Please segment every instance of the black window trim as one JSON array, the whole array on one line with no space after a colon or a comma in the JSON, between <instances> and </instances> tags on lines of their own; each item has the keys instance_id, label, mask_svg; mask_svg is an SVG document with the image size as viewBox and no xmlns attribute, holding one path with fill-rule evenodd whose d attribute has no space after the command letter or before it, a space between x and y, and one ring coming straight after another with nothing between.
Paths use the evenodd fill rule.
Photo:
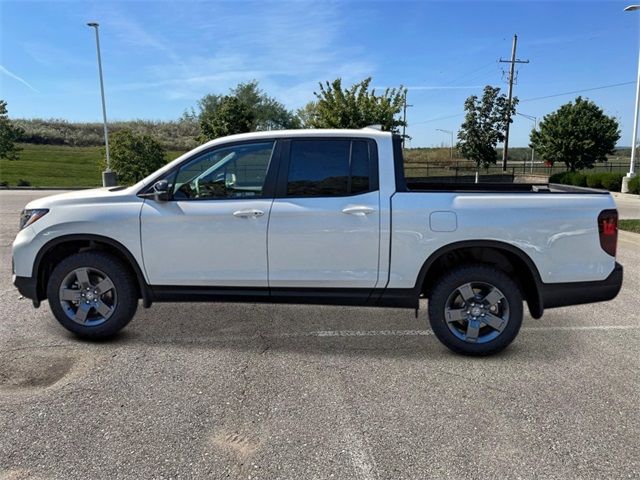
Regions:
<instances>
[{"instance_id":1,"label":"black window trim","mask_svg":"<svg viewBox=\"0 0 640 480\"><path fill-rule=\"evenodd\" d=\"M148 185L140 190L137 195L151 193L156 182L163 179L175 178L178 172L183 166L199 157L210 153L215 150L243 145L273 142L274 145L267 169L261 196L246 197L206 198L197 198L173 199L173 191L167 201L227 201L250 200L268 200L273 199L276 189L276 181L281 160L283 138L273 137L264 138L236 141L216 145L208 148L186 158L177 165L168 171L152 179Z\"/></svg>"},{"instance_id":2,"label":"black window trim","mask_svg":"<svg viewBox=\"0 0 640 480\"><path fill-rule=\"evenodd\" d=\"M288 137L282 142L279 160L279 166L274 198L278 199L283 198L295 199L312 198L330 198L353 197L379 191L378 158L378 153L377 142L373 139L369 137L335 136L301 136L299 137ZM291 156L291 145L292 141L349 141L350 156L349 160L351 163L351 151L354 141L363 141L367 143L369 148L369 189L364 192L350 193L331 195L290 195L287 193L288 187L288 182L289 168ZM351 174L351 164L349 164L349 171L348 184L350 190Z\"/></svg>"}]
</instances>

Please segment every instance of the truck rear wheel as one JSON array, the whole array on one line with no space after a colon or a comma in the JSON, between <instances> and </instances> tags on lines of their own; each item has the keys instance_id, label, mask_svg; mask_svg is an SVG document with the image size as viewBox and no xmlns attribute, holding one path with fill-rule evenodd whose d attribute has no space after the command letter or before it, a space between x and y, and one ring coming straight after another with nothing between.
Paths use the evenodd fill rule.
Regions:
<instances>
[{"instance_id":1,"label":"truck rear wheel","mask_svg":"<svg viewBox=\"0 0 640 480\"><path fill-rule=\"evenodd\" d=\"M136 284L131 272L119 259L107 253L98 251L86 251L69 256L57 265L50 276L47 286L47 294L50 307L57 320L70 331L81 337L89 339L101 339L111 337L127 325L136 312L138 300Z\"/></svg>"},{"instance_id":2,"label":"truck rear wheel","mask_svg":"<svg viewBox=\"0 0 640 480\"><path fill-rule=\"evenodd\" d=\"M430 324L435 335L443 344L456 353L479 356L497 353L507 347L517 336L522 322L523 312L523 299L518 285L503 271L488 265L477 264L457 267L445 275L438 281L429 298L428 308Z\"/></svg>"}]
</instances>

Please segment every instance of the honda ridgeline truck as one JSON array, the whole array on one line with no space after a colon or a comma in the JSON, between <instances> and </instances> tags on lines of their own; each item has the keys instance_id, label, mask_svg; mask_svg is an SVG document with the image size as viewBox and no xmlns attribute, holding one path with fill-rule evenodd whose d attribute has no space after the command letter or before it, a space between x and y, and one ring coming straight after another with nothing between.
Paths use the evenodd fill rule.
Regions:
<instances>
[{"instance_id":1,"label":"honda ridgeline truck","mask_svg":"<svg viewBox=\"0 0 640 480\"><path fill-rule=\"evenodd\" d=\"M405 178L400 140L389 133L368 128L360 130L304 130L249 133L217 139L190 151L133 186L78 191L43 198L29 203L21 215L21 229L13 244L14 285L37 306L47 298L53 314L64 327L82 337L96 339L114 335L133 318L140 299L145 308L154 302L185 301L298 303L395 307L417 309L426 298L431 327L438 339L455 352L484 356L504 349L516 337L522 322L524 300L532 317L541 318L544 309L614 299L622 285L622 267L616 262L617 212L608 192L550 184L439 183Z\"/></svg>"}]
</instances>

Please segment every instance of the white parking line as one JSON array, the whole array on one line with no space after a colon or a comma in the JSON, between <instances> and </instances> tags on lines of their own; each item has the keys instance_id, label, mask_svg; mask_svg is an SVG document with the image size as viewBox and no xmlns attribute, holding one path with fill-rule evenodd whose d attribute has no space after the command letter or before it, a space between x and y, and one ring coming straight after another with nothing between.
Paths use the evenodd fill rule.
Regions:
<instances>
[{"instance_id":1,"label":"white parking line","mask_svg":"<svg viewBox=\"0 0 640 480\"><path fill-rule=\"evenodd\" d=\"M432 330L364 330L360 331L356 330L339 330L337 331L329 330L325 331L297 332L277 334L265 334L264 337L271 338L317 337L364 337L387 336L426 336L433 335ZM523 327L520 331L580 331L603 330L621 330L640 329L640 325L601 325L597 326L555 326L533 327Z\"/></svg>"},{"instance_id":2,"label":"white parking line","mask_svg":"<svg viewBox=\"0 0 640 480\"><path fill-rule=\"evenodd\" d=\"M176 337L176 340L194 344L216 342L253 341L260 338L267 339L321 338L352 337L415 337L430 336L434 333L430 330L321 330L319 331L276 333L267 333L247 335L231 335L216 337L210 337L204 338L200 337L194 338ZM520 331L529 332L568 331L598 331L621 330L640 330L640 325L602 325L600 326L560 326L522 327Z\"/></svg>"}]
</instances>

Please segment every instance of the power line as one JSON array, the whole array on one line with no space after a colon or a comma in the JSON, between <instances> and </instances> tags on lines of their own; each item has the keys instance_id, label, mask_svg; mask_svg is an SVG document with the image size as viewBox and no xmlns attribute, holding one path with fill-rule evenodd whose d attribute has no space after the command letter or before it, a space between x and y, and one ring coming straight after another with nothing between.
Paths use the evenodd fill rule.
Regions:
<instances>
[{"instance_id":1,"label":"power line","mask_svg":"<svg viewBox=\"0 0 640 480\"><path fill-rule=\"evenodd\" d=\"M557 97L561 96L592 91L609 88L624 86L637 83L634 80L629 82L625 82L614 84L600 86L591 88L572 91L555 94L543 96L520 100L520 103L544 99Z\"/></svg>"},{"instance_id":2,"label":"power line","mask_svg":"<svg viewBox=\"0 0 640 480\"><path fill-rule=\"evenodd\" d=\"M415 125L429 123L448 119L457 117L462 116L465 114L463 113L460 113L456 114L447 116L439 117L434 118L418 122L414 122L410 125Z\"/></svg>"},{"instance_id":3,"label":"power line","mask_svg":"<svg viewBox=\"0 0 640 480\"><path fill-rule=\"evenodd\" d=\"M609 88L613 88L623 86L634 84L637 82L631 81L629 82L625 82L613 84L606 85L584 89L567 92L560 93L520 100L519 103L539 100L544 99L557 97L561 96L592 91ZM464 115L464 113L455 114L442 117L438 117L418 122L414 122L410 125L415 125L429 123L452 118L458 117Z\"/></svg>"}]
</instances>

